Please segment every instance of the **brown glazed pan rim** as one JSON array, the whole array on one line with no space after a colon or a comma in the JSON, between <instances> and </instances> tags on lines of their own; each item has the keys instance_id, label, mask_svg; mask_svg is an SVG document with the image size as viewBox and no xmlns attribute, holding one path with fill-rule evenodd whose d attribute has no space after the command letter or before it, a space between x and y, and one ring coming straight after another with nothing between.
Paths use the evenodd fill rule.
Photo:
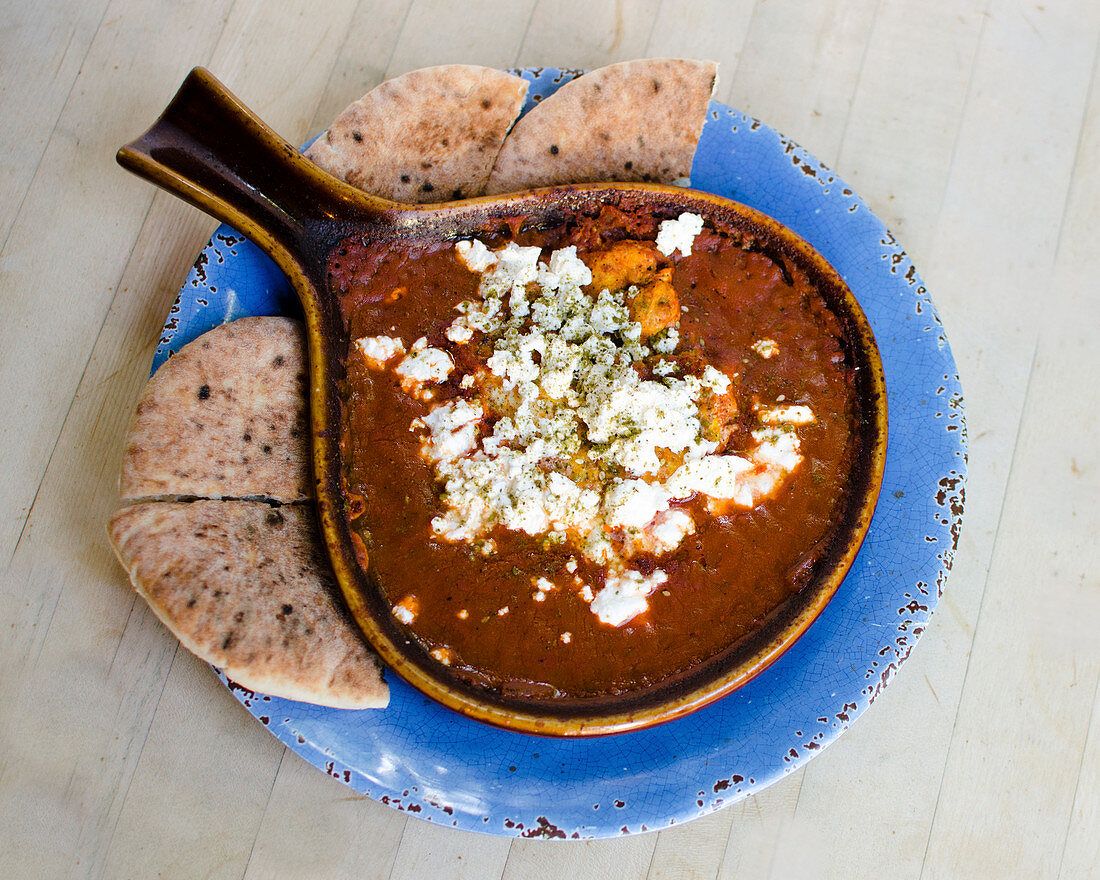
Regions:
<instances>
[{"instance_id":1,"label":"brown glazed pan rim","mask_svg":"<svg viewBox=\"0 0 1100 880\"><path fill-rule=\"evenodd\" d=\"M768 667L806 631L842 584L871 523L885 466L887 433L886 391L882 364L869 323L847 285L818 252L788 228L760 212L716 195L657 184L590 184L565 186L437 205L401 205L370 196L326 174L264 124L203 69L193 70L159 121L143 136L119 150L119 163L233 226L269 254L287 275L303 304L308 334L314 467L319 521L336 577L351 613L367 639L386 664L411 685L459 714L510 730L550 736L592 736L635 730L681 717L736 690ZM819 557L808 585L773 612L760 629L704 663L641 691L581 699L529 699L474 685L432 658L394 617L384 592L358 562L342 506L341 415L339 384L348 345L337 306L325 287L327 255L351 234L401 243L427 239L453 240L496 229L519 214L527 222L549 226L561 215L610 204L628 211L650 211L666 218L687 211L699 214L716 229L738 235L777 262L798 267L817 288L844 328L856 379L857 445L845 515Z\"/></svg>"}]
</instances>

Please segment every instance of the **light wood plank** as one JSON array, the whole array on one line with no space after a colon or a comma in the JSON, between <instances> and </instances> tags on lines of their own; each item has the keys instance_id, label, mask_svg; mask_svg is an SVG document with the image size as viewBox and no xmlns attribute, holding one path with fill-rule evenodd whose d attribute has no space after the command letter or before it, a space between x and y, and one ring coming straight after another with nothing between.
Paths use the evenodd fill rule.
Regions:
<instances>
[{"instance_id":1,"label":"light wood plank","mask_svg":"<svg viewBox=\"0 0 1100 880\"><path fill-rule=\"evenodd\" d=\"M719 74L715 100L725 100L728 89L745 48L750 27L757 4L755 0L702 0L694 3L664 2L659 7L645 52L646 57L680 57L716 61L719 65Z\"/></svg>"},{"instance_id":2,"label":"light wood plank","mask_svg":"<svg viewBox=\"0 0 1100 880\"><path fill-rule=\"evenodd\" d=\"M1100 230L1100 171L1093 158L1100 154L1100 49L1094 59L1090 99L1078 147L1071 192L1061 232L1053 290L1064 293L1058 298L1064 305L1053 312L1042 331L1041 352L1058 352L1067 331L1072 329L1078 345L1067 356L1057 355L1061 376L1074 391L1080 387L1078 378L1100 373L1096 343L1088 344L1088 329L1100 325L1094 292L1096 243ZM1059 486L1069 481L1077 517L1072 519L1070 532L1056 536L1060 590L1045 592L1049 604L1042 602L1044 629L1061 641L1068 637L1074 644L1074 651L1095 667L1100 658L1095 637L1095 624L1100 618L1100 574L1097 557L1100 542L1100 525L1096 512L1097 482L1096 451L1098 433L1093 408L1090 430L1078 423L1074 436L1087 455L1078 456L1078 448L1070 452L1068 476L1064 456L1056 470ZM1073 786L1073 803L1058 875L1063 880L1085 880L1096 876L1100 859L1100 743L1100 681L1093 694L1091 714L1079 771ZM1029 462L1022 456L1014 465L1013 479L1026 480ZM1073 688L1087 688L1087 678L1079 674L1072 683ZM1072 582L1073 565L1082 569L1083 578ZM1046 463L1040 453L1034 466L1045 470ZM1072 413L1082 412L1077 401L1072 401ZM1095 401L1095 382L1090 392ZM1065 388L1053 392L1064 396Z\"/></svg>"},{"instance_id":3,"label":"light wood plank","mask_svg":"<svg viewBox=\"0 0 1100 880\"><path fill-rule=\"evenodd\" d=\"M96 0L67 8L57 3L39 2L15 4L5 11L0 33L4 50L0 55L0 88L3 124L0 128L0 248L6 238L51 136L107 5L107 0Z\"/></svg>"},{"instance_id":4,"label":"light wood plank","mask_svg":"<svg viewBox=\"0 0 1100 880\"><path fill-rule=\"evenodd\" d=\"M795 140L827 164L835 165L863 61L864 49L872 27L878 0L833 1L809 4L792 0L758 2L745 48L728 87L720 92L721 100L755 117Z\"/></svg>"},{"instance_id":5,"label":"light wood plank","mask_svg":"<svg viewBox=\"0 0 1100 880\"><path fill-rule=\"evenodd\" d=\"M1060 880L1085 880L1095 876L1096 869L1100 862L1100 837L1094 831L1100 824L1100 684L1094 697L1092 716L1082 762L1075 789L1073 809L1070 818L1066 845L1061 855L1059 875Z\"/></svg>"},{"instance_id":6,"label":"light wood plank","mask_svg":"<svg viewBox=\"0 0 1100 880\"><path fill-rule=\"evenodd\" d=\"M305 1L284 7L284 19L272 20L262 2L236 4L209 67L279 132L295 141L303 139L332 68L354 10L354 0L329 5L324 19L311 14L312 6ZM258 832L266 814L285 750L254 722L245 718L230 751L238 749L278 755L279 761L253 763L238 774L227 774L220 755L211 754L210 741L197 733L174 742L166 735L163 745L171 753L144 751L115 831L115 839L123 842L111 848L117 862L110 867L122 876L135 870L128 860L135 849L133 841L150 834L150 821L158 795L157 781L167 777L181 763L189 766L194 788L217 790L226 775L231 775L241 798L247 798L247 806L238 803L234 820L222 826L223 848L196 854L190 859L200 873L225 871L227 876L241 876L254 856ZM176 842L168 839L146 845L141 858L170 859ZM181 652L166 685L166 692L174 694L182 669L188 670L195 659ZM289 22L294 24L293 39L279 41L279 53L268 48ZM158 708L151 731L156 729L168 707ZM211 820L198 812L193 819L199 825Z\"/></svg>"},{"instance_id":7,"label":"light wood plank","mask_svg":"<svg viewBox=\"0 0 1100 880\"><path fill-rule=\"evenodd\" d=\"M518 65L594 69L614 62L632 59L644 55L655 21L659 0L636 0L628 5L622 2L593 4L584 0L541 0L536 5L517 61Z\"/></svg>"},{"instance_id":8,"label":"light wood plank","mask_svg":"<svg viewBox=\"0 0 1100 880\"><path fill-rule=\"evenodd\" d=\"M661 3L645 51L646 57L685 57L713 60L719 64L719 77L715 95L717 99L727 90L747 41L756 4L755 0L739 0L731 3L724 0L707 0L697 3ZM725 809L697 821L658 832L647 874L648 880L682 880L715 877L723 860L737 811Z\"/></svg>"},{"instance_id":9,"label":"light wood plank","mask_svg":"<svg viewBox=\"0 0 1100 880\"><path fill-rule=\"evenodd\" d=\"M881 4L876 12L837 163L845 180L864 198L905 247L919 267L929 251L950 168L988 0L937 0L919 4Z\"/></svg>"},{"instance_id":10,"label":"light wood plank","mask_svg":"<svg viewBox=\"0 0 1100 880\"><path fill-rule=\"evenodd\" d=\"M756 116L812 149L825 163L835 163L859 77L864 44L872 25L875 3L855 3L842 8L836 3L808 5L782 1L756 4L750 19L742 53L719 91L719 99ZM800 833L795 824L795 810L803 783L803 771L789 777L769 790L725 811L729 818L728 840L719 860L720 878L765 877L783 840ZM664 859L663 851L659 848L654 867Z\"/></svg>"},{"instance_id":11,"label":"light wood plank","mask_svg":"<svg viewBox=\"0 0 1100 880\"><path fill-rule=\"evenodd\" d=\"M153 199L150 187L121 172L113 163L114 150L149 124L148 106L165 104L189 65L181 59L168 62L161 56L191 54L204 58L221 27L225 0L189 8L156 10L116 0L92 45L81 76L65 106L19 214L0 255L0 289L5 290L0 319L0 371L6 377L0 392L0 410L6 414L0 426L0 484L5 486L8 503L0 519L0 560L10 561L101 321L118 283L132 243ZM49 356L51 381L42 384L43 358Z\"/></svg>"},{"instance_id":12,"label":"light wood plank","mask_svg":"<svg viewBox=\"0 0 1100 880\"><path fill-rule=\"evenodd\" d=\"M327 128L347 105L361 97L385 79L387 69L391 63L401 30L412 6L411 0L380 0L367 4L360 4L348 27L346 38L341 48L310 126L310 136Z\"/></svg>"},{"instance_id":13,"label":"light wood plank","mask_svg":"<svg viewBox=\"0 0 1100 880\"><path fill-rule=\"evenodd\" d=\"M296 756L288 755L280 766L272 792L259 827L245 876L251 878L288 876L388 878L393 867L407 816L357 795ZM346 34L306 132L301 133L300 140L324 129L349 102L356 99L382 80L410 5L408 0L358 5L346 27Z\"/></svg>"},{"instance_id":14,"label":"light wood plank","mask_svg":"<svg viewBox=\"0 0 1100 880\"><path fill-rule=\"evenodd\" d=\"M898 676L854 728L806 768L806 778L791 827L805 833L829 825L830 833L815 849L818 877L874 876L889 862L895 876L919 876L943 768L943 755L950 738L964 676L966 648L972 636L972 626L941 609ZM955 143L980 32L984 0L968 10L957 2L879 7L870 33L837 164L860 193L883 220L896 226L903 218L906 230L927 242L932 239L950 172ZM775 875L796 869L792 861L805 856L789 847L776 855ZM953 600L956 584L952 579L945 604ZM875 848L864 845L868 837L881 842Z\"/></svg>"},{"instance_id":15,"label":"light wood plank","mask_svg":"<svg viewBox=\"0 0 1100 880\"><path fill-rule=\"evenodd\" d=\"M471 63L505 68L513 66L528 26L533 0L503 5L484 1L459 5L440 0L414 0L405 18L384 73L388 78L414 69L444 63ZM411 817L406 820L393 862L392 878L438 876L462 878L499 878L508 855L508 841L444 828Z\"/></svg>"},{"instance_id":16,"label":"light wood plank","mask_svg":"<svg viewBox=\"0 0 1100 880\"><path fill-rule=\"evenodd\" d=\"M101 866L177 644L131 590L105 541L105 521L117 502L117 474L121 445L163 318L194 252L209 233L209 224L189 208L164 196L154 205L137 246L150 246L131 262L131 278L143 294L117 299L119 308L104 329L86 375L84 394L74 405L18 553L1 577L0 618L10 624L0 651L0 734L7 746L0 756L0 818L16 827L33 820L39 833L14 836L15 846L0 848L0 876L29 876L44 852L38 847L26 848L44 833L52 841L47 853L58 869L52 876L95 876ZM29 816L24 805L30 800L41 811Z\"/></svg>"},{"instance_id":17,"label":"light wood plank","mask_svg":"<svg viewBox=\"0 0 1100 880\"><path fill-rule=\"evenodd\" d=\"M477 880L500 877L508 856L510 841L506 838L483 836L439 826L420 820L410 818L406 824L400 847L390 876L391 880L421 880L426 877L445 877L457 880Z\"/></svg>"},{"instance_id":18,"label":"light wood plank","mask_svg":"<svg viewBox=\"0 0 1100 880\"><path fill-rule=\"evenodd\" d=\"M288 750L282 761L244 875L244 880L267 878L306 877L316 880L354 877L358 880L387 880L390 876L406 819L404 814L361 796Z\"/></svg>"},{"instance_id":19,"label":"light wood plank","mask_svg":"<svg viewBox=\"0 0 1100 880\"><path fill-rule=\"evenodd\" d=\"M180 647L176 655L151 727L142 746L138 767L126 793L100 876L104 878L133 878L158 873L166 877L240 878L244 873L253 844L255 831L268 799L277 768L286 751L274 738L255 735L256 723L226 690L209 686L214 672Z\"/></svg>"},{"instance_id":20,"label":"light wood plank","mask_svg":"<svg viewBox=\"0 0 1100 880\"><path fill-rule=\"evenodd\" d=\"M717 876L718 880L755 880L769 876L775 853L788 837L790 827L804 778L804 771L796 771L762 792L730 807L728 811L734 815L732 826Z\"/></svg>"},{"instance_id":21,"label":"light wood plank","mask_svg":"<svg viewBox=\"0 0 1100 880\"><path fill-rule=\"evenodd\" d=\"M519 65L569 67L590 69L648 54L659 3L639 1L631 4L593 4L577 0L550 3L544 0L536 5L517 61ZM550 848L540 841L517 841L512 844L503 878L567 876L580 878L613 876L622 877L644 877L648 871L656 841L654 834L618 840L557 843Z\"/></svg>"},{"instance_id":22,"label":"light wood plank","mask_svg":"<svg viewBox=\"0 0 1100 880\"><path fill-rule=\"evenodd\" d=\"M3 826L16 832L0 852L3 876L77 876L99 872L120 802L119 793L128 783L175 646L150 630L141 612L126 626L135 600L110 571L110 554L103 545L103 460L94 451L99 414L93 405L80 433L75 433L56 460L68 478L42 496L41 528L26 522L24 552L12 554L96 336L152 197L113 166L113 149L149 122L144 100L167 100L183 67L160 58L169 48L207 58L221 30L221 1L185 10L158 10L160 16L116 2L110 25L98 30L4 249L0 269L4 313L0 359L7 408L1 429L5 518L0 529L4 565L0 609L7 637L0 646L0 726L6 746L0 758L0 811ZM122 347L123 370L133 350ZM115 106L112 118L104 118L104 106ZM117 452L111 450L112 472L117 466ZM153 20L164 29L152 35ZM110 413L102 426L110 434Z\"/></svg>"},{"instance_id":23,"label":"light wood plank","mask_svg":"<svg viewBox=\"0 0 1100 880\"><path fill-rule=\"evenodd\" d=\"M996 16L988 24L997 48L1016 56L1019 41L1031 42L1035 67L1019 75L1040 80L1045 96L1021 94L1025 108L1032 98L1058 104L1058 112L1042 112L1039 128L1020 149L1020 155L1066 176L1052 181L1052 212L1045 216L1036 276L1028 295L1043 289L1041 307L1030 310L1040 331L1027 384L1021 425L1012 445L1010 477L977 626L955 732L952 739L925 865L928 877L1057 876L1073 814L1075 789L1081 806L1095 802L1096 792L1080 791L1079 775L1100 672L1094 629L1100 575L1095 506L1100 489L1097 409L1100 399L1095 383L1080 383L1080 376L1097 375L1100 359L1094 340L1100 316L1087 256L1100 233L1100 175L1093 169L1097 146L1098 92L1095 69L1100 10L1089 8L1028 11L994 31ZM1036 150L1038 139L1057 147L1045 155ZM1093 106L1084 105L1090 79ZM1083 119L1089 122L1080 139L1076 136Z\"/></svg>"},{"instance_id":24,"label":"light wood plank","mask_svg":"<svg viewBox=\"0 0 1100 880\"><path fill-rule=\"evenodd\" d=\"M729 842L730 832L736 814L728 808L685 824L659 831L646 876L647 880L711 880L716 876L721 865Z\"/></svg>"},{"instance_id":25,"label":"light wood plank","mask_svg":"<svg viewBox=\"0 0 1100 880\"><path fill-rule=\"evenodd\" d=\"M3 645L5 667L19 669L14 702L6 701L9 678L2 684L15 746L3 756L3 813L19 812L18 796L31 784L54 814L52 856L68 868L58 875L94 874L101 870L116 822L126 841L151 836L155 816L145 809L122 810L127 790L157 789L162 768L135 774L141 756L156 763L143 745L175 648L175 641L131 594L103 541L104 522L117 497L117 470L122 438L148 367L148 359L170 300L213 223L197 212L162 194L154 202L115 301L116 308L105 323L38 495L38 501L8 572L15 589L5 591L0 603L18 638ZM298 72L286 95L287 112L269 114L275 126L305 126L330 70L322 61ZM255 72L221 65L241 82L270 79L273 53L254 51L268 35L250 20L248 3L236 7L256 45L243 41L231 21L219 51L265 57ZM150 123L177 83L165 84L164 97L151 96L126 124L128 137ZM205 666L184 653L174 667L202 671L200 691L215 700L224 693ZM198 20L213 22L203 54L209 56L223 28L222 10L206 11ZM111 68L119 51L131 51L113 32L96 63ZM255 725L247 726L263 750L282 750ZM133 42L147 42L150 23L130 15L137 24ZM176 746L181 755L206 757L209 747L196 739L191 750ZM44 724L56 741L44 750L37 726ZM266 798L278 762L259 781ZM74 534L87 554L73 556ZM116 168L110 172L116 183L127 178ZM85 110L92 119L102 109L95 104ZM91 708L94 720L90 725L83 714ZM206 764L215 776L225 768ZM99 210L110 215L110 199ZM89 58L97 58L98 37ZM329 65L338 47L330 45Z\"/></svg>"},{"instance_id":26,"label":"light wood plank","mask_svg":"<svg viewBox=\"0 0 1100 880\"><path fill-rule=\"evenodd\" d=\"M386 76L391 77L418 68L446 63L467 63L507 69L517 64L517 51L527 30L534 0L521 0L505 4L484 0L458 4L444 0L413 0L386 71Z\"/></svg>"},{"instance_id":27,"label":"light wood plank","mask_svg":"<svg viewBox=\"0 0 1100 880\"><path fill-rule=\"evenodd\" d=\"M646 877L656 843L656 835L646 834L638 836L594 841L541 841L533 840L515 841L512 845L502 880L526 880L530 878L569 878L573 880L602 880L613 877L617 880L629 880Z\"/></svg>"}]
</instances>

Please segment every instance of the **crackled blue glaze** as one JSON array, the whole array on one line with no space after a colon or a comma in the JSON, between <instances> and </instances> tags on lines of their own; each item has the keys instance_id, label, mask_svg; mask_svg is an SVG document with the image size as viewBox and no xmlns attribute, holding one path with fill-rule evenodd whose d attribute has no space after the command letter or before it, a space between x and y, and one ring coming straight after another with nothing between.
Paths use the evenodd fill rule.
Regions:
<instances>
[{"instance_id":1,"label":"crackled blue glaze","mask_svg":"<svg viewBox=\"0 0 1100 880\"><path fill-rule=\"evenodd\" d=\"M873 701L910 653L937 602L950 567L962 513L966 442L961 387L942 326L915 269L892 235L852 190L812 156L759 121L712 102L692 172L692 186L741 201L778 219L812 243L844 277L867 314L880 346L888 390L889 446L884 483L872 525L854 566L830 604L802 638L770 668L738 692L690 716L647 731L594 739L556 740L505 732L456 716L390 675L391 705L384 711L342 712L233 689L239 700L289 748L359 792L423 819L459 828L508 836L584 838L643 832L687 821L757 792L799 767L836 739ZM296 314L297 304L287 282L269 260L230 229L221 227L204 250L169 317L154 366L175 349L220 322L248 314ZM528 107L580 72L542 69L520 71L532 84Z\"/></svg>"}]
</instances>

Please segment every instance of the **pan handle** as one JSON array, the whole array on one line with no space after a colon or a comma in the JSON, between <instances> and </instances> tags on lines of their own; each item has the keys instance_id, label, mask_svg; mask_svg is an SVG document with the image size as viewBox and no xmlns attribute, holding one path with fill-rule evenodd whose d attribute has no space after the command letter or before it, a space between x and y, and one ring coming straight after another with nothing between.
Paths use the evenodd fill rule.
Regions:
<instances>
[{"instance_id":1,"label":"pan handle","mask_svg":"<svg viewBox=\"0 0 1100 880\"><path fill-rule=\"evenodd\" d=\"M360 226L378 221L393 204L366 194L325 173L257 117L205 68L194 68L158 121L143 135L120 149L116 158L123 167L169 191L241 232L272 257L288 275L310 274L326 250L352 222Z\"/></svg>"}]
</instances>

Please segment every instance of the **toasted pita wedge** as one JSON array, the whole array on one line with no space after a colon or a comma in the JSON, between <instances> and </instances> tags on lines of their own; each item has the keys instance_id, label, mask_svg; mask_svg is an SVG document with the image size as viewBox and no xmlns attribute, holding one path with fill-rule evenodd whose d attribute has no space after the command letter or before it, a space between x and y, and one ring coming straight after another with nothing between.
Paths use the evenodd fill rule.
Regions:
<instances>
[{"instance_id":1,"label":"toasted pita wedge","mask_svg":"<svg viewBox=\"0 0 1100 880\"><path fill-rule=\"evenodd\" d=\"M297 321L275 317L248 317L224 324L185 346L159 369L146 387L134 417L124 456L120 485L122 500L183 496L211 498L263 497L287 503L312 498L310 439L307 405L308 387L303 329Z\"/></svg>"},{"instance_id":2,"label":"toasted pita wedge","mask_svg":"<svg viewBox=\"0 0 1100 880\"><path fill-rule=\"evenodd\" d=\"M269 695L345 709L385 707L389 694L378 663L335 598L338 590L320 542L311 505L273 507L260 501L147 502L124 508L113 515L108 528L114 549L137 591L186 648L224 671L237 685Z\"/></svg>"},{"instance_id":3,"label":"toasted pita wedge","mask_svg":"<svg viewBox=\"0 0 1100 880\"><path fill-rule=\"evenodd\" d=\"M369 193L400 202L421 203L446 201L482 194L500 146L521 109L528 86L524 79L500 71L474 65L447 65L417 70L384 82L345 109L327 130L306 150L306 155L326 171Z\"/></svg>"},{"instance_id":4,"label":"toasted pita wedge","mask_svg":"<svg viewBox=\"0 0 1100 880\"><path fill-rule=\"evenodd\" d=\"M716 79L716 66L713 62L675 59L650 59L625 62L594 70L566 84L521 118L503 143L485 191L491 195L553 184L606 181L636 181L669 182L690 175L691 165Z\"/></svg>"}]
</instances>

